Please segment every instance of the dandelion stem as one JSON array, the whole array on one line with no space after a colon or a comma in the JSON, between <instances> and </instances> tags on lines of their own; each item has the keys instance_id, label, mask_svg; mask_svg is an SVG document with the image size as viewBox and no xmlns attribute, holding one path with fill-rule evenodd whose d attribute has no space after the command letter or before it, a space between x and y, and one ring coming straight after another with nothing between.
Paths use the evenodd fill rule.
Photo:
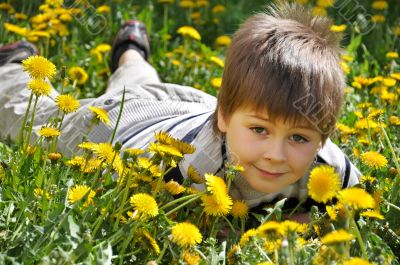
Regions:
<instances>
[{"instance_id":1,"label":"dandelion stem","mask_svg":"<svg viewBox=\"0 0 400 265\"><path fill-rule=\"evenodd\" d=\"M363 242L363 240L357 225L353 218L351 218L351 222L353 230L356 234L358 244L359 243L362 253L363 258L367 260L368 258L368 256L366 252L365 246Z\"/></svg>"},{"instance_id":2,"label":"dandelion stem","mask_svg":"<svg viewBox=\"0 0 400 265\"><path fill-rule=\"evenodd\" d=\"M110 140L110 144L112 144L114 140L117 129L121 118L124 105L125 98L125 94L126 90L125 89L125 85L124 87L121 101L120 108L118 116L113 132Z\"/></svg>"},{"instance_id":3,"label":"dandelion stem","mask_svg":"<svg viewBox=\"0 0 400 265\"><path fill-rule=\"evenodd\" d=\"M194 198L200 197L202 194L202 192L199 196L199 194L193 194L182 197L172 201L166 204L161 207L160 206L160 210L166 209L167 208L177 203Z\"/></svg>"},{"instance_id":4,"label":"dandelion stem","mask_svg":"<svg viewBox=\"0 0 400 265\"><path fill-rule=\"evenodd\" d=\"M161 263L161 261L163 257L168 246L168 241L164 241L164 243L163 248L156 261L157 264Z\"/></svg>"},{"instance_id":5,"label":"dandelion stem","mask_svg":"<svg viewBox=\"0 0 400 265\"><path fill-rule=\"evenodd\" d=\"M400 207L397 206L387 201L384 201L384 203L388 206L393 208L399 211L400 213Z\"/></svg>"},{"instance_id":6,"label":"dandelion stem","mask_svg":"<svg viewBox=\"0 0 400 265\"><path fill-rule=\"evenodd\" d=\"M201 196L199 194L198 196L191 199L181 204L177 207L171 210L167 213L165 215L167 216L180 209L187 205L196 200Z\"/></svg>"},{"instance_id":7,"label":"dandelion stem","mask_svg":"<svg viewBox=\"0 0 400 265\"><path fill-rule=\"evenodd\" d=\"M33 97L33 93L31 93L28 104L22 125L20 129L19 138L20 144L23 148L24 144L24 140L23 133L26 125L27 119L31 105Z\"/></svg>"},{"instance_id":8,"label":"dandelion stem","mask_svg":"<svg viewBox=\"0 0 400 265\"><path fill-rule=\"evenodd\" d=\"M125 187L123 196L118 213L117 214L116 220L113 227L113 231L116 231L117 228L119 223L120 217L122 215L124 204L125 206L126 199L127 199L132 177L128 176L127 175L128 181L127 179L126 187ZM121 175L120 177L122 177Z\"/></svg>"},{"instance_id":9,"label":"dandelion stem","mask_svg":"<svg viewBox=\"0 0 400 265\"><path fill-rule=\"evenodd\" d=\"M31 135L32 131L33 124L35 116L35 114L36 110L39 97L40 96L36 96L34 104L32 113L31 118L30 124L29 126L27 138L26 147L27 148L30 142Z\"/></svg>"},{"instance_id":10,"label":"dandelion stem","mask_svg":"<svg viewBox=\"0 0 400 265\"><path fill-rule=\"evenodd\" d=\"M387 143L392 154L393 160L397 169L397 173L398 172L394 183L392 192L390 197L391 203L396 203L400 184L400 166L396 153L386 132L381 123L380 124L380 128L383 133L384 136Z\"/></svg>"}]
</instances>

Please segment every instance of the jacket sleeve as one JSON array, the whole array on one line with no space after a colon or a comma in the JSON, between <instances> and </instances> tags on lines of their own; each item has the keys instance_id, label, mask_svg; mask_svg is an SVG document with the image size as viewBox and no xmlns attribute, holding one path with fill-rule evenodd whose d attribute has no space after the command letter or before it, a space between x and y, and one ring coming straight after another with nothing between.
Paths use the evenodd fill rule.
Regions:
<instances>
[{"instance_id":1,"label":"jacket sleeve","mask_svg":"<svg viewBox=\"0 0 400 265\"><path fill-rule=\"evenodd\" d=\"M335 144L328 138L323 148L318 152L318 159L327 164L334 167L340 175L342 182L342 188L350 187L355 185L359 183L361 175L360 172L336 144Z\"/></svg>"}]
</instances>

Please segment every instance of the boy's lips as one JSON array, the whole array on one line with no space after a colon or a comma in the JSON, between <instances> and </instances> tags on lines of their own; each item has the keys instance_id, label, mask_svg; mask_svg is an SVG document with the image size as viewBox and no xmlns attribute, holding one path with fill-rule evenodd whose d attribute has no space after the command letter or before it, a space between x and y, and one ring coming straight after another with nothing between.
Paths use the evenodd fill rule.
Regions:
<instances>
[{"instance_id":1,"label":"boy's lips","mask_svg":"<svg viewBox=\"0 0 400 265\"><path fill-rule=\"evenodd\" d=\"M252 166L259 172L262 177L269 179L275 179L285 174L286 173L278 172L271 172L261 169L254 165Z\"/></svg>"}]
</instances>

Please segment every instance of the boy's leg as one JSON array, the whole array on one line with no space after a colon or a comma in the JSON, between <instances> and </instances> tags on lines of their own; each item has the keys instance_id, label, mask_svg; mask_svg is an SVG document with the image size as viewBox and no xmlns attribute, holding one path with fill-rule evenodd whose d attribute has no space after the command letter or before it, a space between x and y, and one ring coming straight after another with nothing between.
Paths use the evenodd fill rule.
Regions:
<instances>
[{"instance_id":1,"label":"boy's leg","mask_svg":"<svg viewBox=\"0 0 400 265\"><path fill-rule=\"evenodd\" d=\"M131 86L143 84L160 83L160 80L156 71L148 62L150 55L150 50L149 39L145 25L141 22L134 20L130 20L123 25L119 31L114 41L112 49L110 66L113 73L109 81L108 87L106 92L118 90L122 90L126 86Z\"/></svg>"}]
</instances>

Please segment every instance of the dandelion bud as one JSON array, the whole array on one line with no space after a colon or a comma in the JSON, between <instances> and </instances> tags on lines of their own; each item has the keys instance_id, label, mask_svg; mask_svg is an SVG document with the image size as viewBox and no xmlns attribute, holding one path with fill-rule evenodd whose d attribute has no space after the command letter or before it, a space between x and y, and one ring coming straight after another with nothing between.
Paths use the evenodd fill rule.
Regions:
<instances>
[{"instance_id":1,"label":"dandelion bud","mask_svg":"<svg viewBox=\"0 0 400 265\"><path fill-rule=\"evenodd\" d=\"M392 167L389 169L389 173L393 175L397 175L398 174L398 170L396 168Z\"/></svg>"},{"instance_id":2,"label":"dandelion bud","mask_svg":"<svg viewBox=\"0 0 400 265\"><path fill-rule=\"evenodd\" d=\"M118 143L117 141L114 147L115 150L117 151L121 150L122 144L122 143L118 141Z\"/></svg>"}]
</instances>

